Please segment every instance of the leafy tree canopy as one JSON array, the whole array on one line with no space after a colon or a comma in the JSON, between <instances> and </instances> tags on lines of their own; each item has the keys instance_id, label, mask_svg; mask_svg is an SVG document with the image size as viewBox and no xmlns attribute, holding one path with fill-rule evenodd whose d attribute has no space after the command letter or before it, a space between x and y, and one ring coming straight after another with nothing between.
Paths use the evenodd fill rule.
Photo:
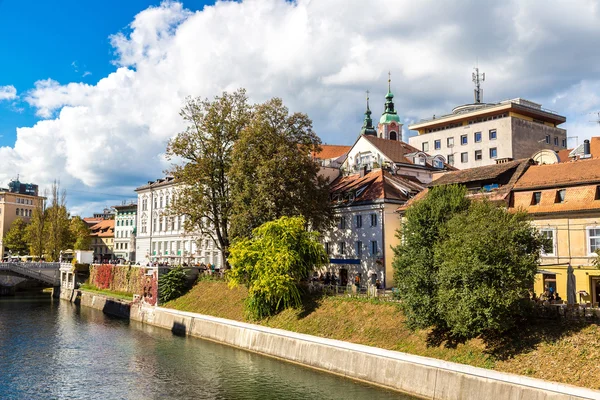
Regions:
<instances>
[{"instance_id":1,"label":"leafy tree canopy","mask_svg":"<svg viewBox=\"0 0 600 400\"><path fill-rule=\"evenodd\" d=\"M4 244L7 249L10 250L13 255L27 255L29 248L27 241L26 229L27 225L21 218L18 218L12 222L12 223L4 238Z\"/></svg>"},{"instance_id":2,"label":"leafy tree canopy","mask_svg":"<svg viewBox=\"0 0 600 400\"><path fill-rule=\"evenodd\" d=\"M167 149L167 157L171 160L182 160L183 164L174 166L171 172L181 185L170 207L171 214L185 216L184 229L189 232L201 233L210 236L227 259L229 243L229 220L231 215L230 172L232 164L233 145L251 117L251 107L248 102L245 90L241 89L233 93L224 93L213 100L197 98L189 100L179 113L188 125L186 129L169 142Z\"/></svg>"},{"instance_id":3,"label":"leafy tree canopy","mask_svg":"<svg viewBox=\"0 0 600 400\"><path fill-rule=\"evenodd\" d=\"M395 254L393 265L396 285L402 298L402 305L407 318L408 325L413 329L429 327L435 325L443 325L443 319L439 316L435 301L438 286L437 275L439 267L434 261L434 246L438 242L444 223L455 214L466 210L470 204L466 197L466 188L459 186L451 185L431 188L428 193L426 198L413 204L406 212L400 235L402 243L394 249Z\"/></svg>"},{"instance_id":4,"label":"leafy tree canopy","mask_svg":"<svg viewBox=\"0 0 600 400\"><path fill-rule=\"evenodd\" d=\"M252 118L242 131L233 151L232 182L233 212L231 223L232 237L249 237L253 229L268 221L274 220L284 216L302 216L313 230L322 230L331 223L332 215L329 198L328 182L318 174L319 166L308 156L313 152L320 150L321 141L312 129L312 122L306 114L298 113L290 114L281 99L275 98L255 107Z\"/></svg>"},{"instance_id":5,"label":"leafy tree canopy","mask_svg":"<svg viewBox=\"0 0 600 400\"><path fill-rule=\"evenodd\" d=\"M277 220L268 222L253 230L251 238L238 240L231 246L230 262L233 269L227 274L231 287L242 283L248 287L248 297L246 301L246 311L252 318L259 319L272 315L284 308L301 306L301 301L299 284L301 279L307 278L313 270L328 262L327 256L323 247L318 241L319 233L305 230L305 220L301 217L282 217Z\"/></svg>"},{"instance_id":6,"label":"leafy tree canopy","mask_svg":"<svg viewBox=\"0 0 600 400\"><path fill-rule=\"evenodd\" d=\"M482 335L500 333L515 327L519 317L528 304L528 290L533 287L535 276L537 272L539 256L544 240L535 227L532 226L525 212L511 213L488 202L475 201L470 206L468 212L459 213L449 220L444 230L444 240L438 242L434 248L435 254L435 264L439 266L437 300L438 313L444 317L445 322L453 336L469 338Z\"/></svg>"},{"instance_id":7,"label":"leafy tree canopy","mask_svg":"<svg viewBox=\"0 0 600 400\"><path fill-rule=\"evenodd\" d=\"M88 226L83 219L78 216L75 216L71 218L69 230L72 238L73 243L73 250L90 250L91 246L91 241L90 230Z\"/></svg>"},{"instance_id":8,"label":"leafy tree canopy","mask_svg":"<svg viewBox=\"0 0 600 400\"><path fill-rule=\"evenodd\" d=\"M433 327L438 333L445 333L457 340L502 333L514 327L521 317L525 316L527 302L523 301L533 284L538 265L539 256L544 240L536 229L532 226L524 213L508 213L505 209L485 201L469 201L465 196L467 190L458 186L444 186L432 188L425 199L417 202L407 210L405 223L401 234L403 241L395 250L394 268L396 282L409 325L412 329Z\"/></svg>"}]
</instances>

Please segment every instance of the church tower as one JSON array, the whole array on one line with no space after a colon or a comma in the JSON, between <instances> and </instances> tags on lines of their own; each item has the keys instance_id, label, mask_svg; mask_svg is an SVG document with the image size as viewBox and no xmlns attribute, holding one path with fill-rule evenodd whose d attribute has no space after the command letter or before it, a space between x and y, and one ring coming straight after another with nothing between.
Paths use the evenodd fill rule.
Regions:
<instances>
[{"instance_id":1,"label":"church tower","mask_svg":"<svg viewBox=\"0 0 600 400\"><path fill-rule=\"evenodd\" d=\"M377 129L377 136L380 138L398 141L402 141L402 128L403 124L400 123L400 119L394 107L393 97L395 96L391 92L391 72L388 75L388 92L386 96L385 109L380 119Z\"/></svg>"},{"instance_id":2,"label":"church tower","mask_svg":"<svg viewBox=\"0 0 600 400\"><path fill-rule=\"evenodd\" d=\"M377 133L373 125L373 121L371 117L371 111L369 107L369 91L367 91L367 105L366 109L365 116L362 128L360 132L361 135L377 136Z\"/></svg>"}]
</instances>

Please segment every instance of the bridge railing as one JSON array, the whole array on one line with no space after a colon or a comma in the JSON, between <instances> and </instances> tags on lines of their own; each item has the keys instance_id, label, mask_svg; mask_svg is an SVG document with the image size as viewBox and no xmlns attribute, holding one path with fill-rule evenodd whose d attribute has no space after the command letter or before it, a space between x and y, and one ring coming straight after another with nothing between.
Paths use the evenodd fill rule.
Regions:
<instances>
[{"instance_id":1,"label":"bridge railing","mask_svg":"<svg viewBox=\"0 0 600 400\"><path fill-rule=\"evenodd\" d=\"M60 263L0 263L0 269L5 270L9 270L20 275L54 285L58 286L60 283L59 269Z\"/></svg>"}]
</instances>

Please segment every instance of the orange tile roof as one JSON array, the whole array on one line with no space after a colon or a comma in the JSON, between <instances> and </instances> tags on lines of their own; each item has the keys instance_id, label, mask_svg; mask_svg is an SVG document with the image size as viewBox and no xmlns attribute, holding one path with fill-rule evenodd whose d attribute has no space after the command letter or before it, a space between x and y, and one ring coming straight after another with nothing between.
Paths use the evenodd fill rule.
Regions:
<instances>
[{"instance_id":1,"label":"orange tile roof","mask_svg":"<svg viewBox=\"0 0 600 400\"><path fill-rule=\"evenodd\" d=\"M593 159L586 159L570 162L555 164L548 164L531 166L522 176L514 186L514 191L541 188L546 188L566 186L571 186L580 184L600 182L600 157Z\"/></svg>"},{"instance_id":2,"label":"orange tile roof","mask_svg":"<svg viewBox=\"0 0 600 400\"><path fill-rule=\"evenodd\" d=\"M542 214L568 212L575 212L600 210L600 200L596 200L596 185L586 185L584 186L569 187L565 189L565 200L561 203L557 203L557 189L555 188L540 190L541 194L540 203L536 205L531 205L533 194L536 190L523 191L514 193L512 210L522 209L531 214Z\"/></svg>"},{"instance_id":3,"label":"orange tile roof","mask_svg":"<svg viewBox=\"0 0 600 400\"><path fill-rule=\"evenodd\" d=\"M330 190L333 199L339 204L345 204L363 202L371 202L378 200L407 201L413 195L424 189L424 186L413 177L409 177L398 175L393 175L388 172L381 169L376 169L361 177L359 173L341 177L332 184ZM348 200L348 194L354 194L352 201Z\"/></svg>"},{"instance_id":4,"label":"orange tile roof","mask_svg":"<svg viewBox=\"0 0 600 400\"><path fill-rule=\"evenodd\" d=\"M89 228L91 232L89 236L104 237L114 237L114 229L115 221L111 219L109 220L103 220Z\"/></svg>"},{"instance_id":5,"label":"orange tile roof","mask_svg":"<svg viewBox=\"0 0 600 400\"><path fill-rule=\"evenodd\" d=\"M352 146L338 145L321 145L321 151L317 153L313 151L312 156L313 158L318 159L324 160L338 158L347 154L350 150Z\"/></svg>"},{"instance_id":6,"label":"orange tile roof","mask_svg":"<svg viewBox=\"0 0 600 400\"><path fill-rule=\"evenodd\" d=\"M574 149L562 149L557 152L559 160L559 162L567 162L571 160L569 156L569 153Z\"/></svg>"}]
</instances>

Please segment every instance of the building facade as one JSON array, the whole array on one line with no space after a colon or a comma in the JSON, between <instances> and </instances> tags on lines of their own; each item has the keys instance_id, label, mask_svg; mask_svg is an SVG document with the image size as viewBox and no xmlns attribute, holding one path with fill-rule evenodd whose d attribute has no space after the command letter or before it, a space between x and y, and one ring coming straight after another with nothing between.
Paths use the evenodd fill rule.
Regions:
<instances>
[{"instance_id":1,"label":"building facade","mask_svg":"<svg viewBox=\"0 0 600 400\"><path fill-rule=\"evenodd\" d=\"M550 149L557 152L567 148L567 132L557 126L567 121L565 117L544 109L538 104L518 98L498 103L479 103L463 105L455 108L451 114L409 125L409 129L417 131L418 135L409 138L409 143L421 151L443 155L448 163L460 169L471 168L519 159L528 158L541 149Z\"/></svg>"},{"instance_id":2,"label":"building facade","mask_svg":"<svg viewBox=\"0 0 600 400\"><path fill-rule=\"evenodd\" d=\"M531 166L518 181L513 190L513 202L510 209L524 209L531 215L533 224L550 240L542 252L540 270L534 289L538 295L544 292L546 287L553 287L554 291L559 293L563 299L567 300L567 282L570 274L574 275L576 300L594 304L600 303L600 270L592 264L597 259L600 248L600 159L585 159L557 164Z\"/></svg>"},{"instance_id":3,"label":"building facade","mask_svg":"<svg viewBox=\"0 0 600 400\"><path fill-rule=\"evenodd\" d=\"M17 218L21 218L24 222L28 223L33 214L34 209L43 205L45 198L37 195L37 185L27 184L22 184L17 181L12 181L9 185L9 189L0 189L0 251L3 258L9 255L4 244L4 237L9 230L12 224Z\"/></svg>"},{"instance_id":4,"label":"building facade","mask_svg":"<svg viewBox=\"0 0 600 400\"><path fill-rule=\"evenodd\" d=\"M218 268L224 265L220 251L210 237L192 233L185 232L184 226L185 222L185 216L174 216L169 214L169 204L173 201L178 189L178 184L173 177L168 176L148 183L136 189L138 197L138 203L135 254L135 261L143 265L151 262L166 263L171 265L184 264L210 264Z\"/></svg>"},{"instance_id":5,"label":"building facade","mask_svg":"<svg viewBox=\"0 0 600 400\"><path fill-rule=\"evenodd\" d=\"M113 206L116 211L115 216L115 229L114 252L116 258L119 259L130 262L135 262L135 243L137 220L137 204L131 204L127 205Z\"/></svg>"},{"instance_id":6,"label":"building facade","mask_svg":"<svg viewBox=\"0 0 600 400\"><path fill-rule=\"evenodd\" d=\"M94 263L103 263L112 261L115 257L114 252L114 238L115 234L114 231L115 221L111 219L112 220L103 220L90 228L91 245L93 252Z\"/></svg>"},{"instance_id":7,"label":"building facade","mask_svg":"<svg viewBox=\"0 0 600 400\"><path fill-rule=\"evenodd\" d=\"M398 206L404 203L425 187L413 178L394 174L390 171L378 168L366 173L362 172L341 177L332 184L331 194L336 222L335 226L323 235L323 244L331 262L322 272L333 274L338 278L337 283L343 286L353 282L358 275L362 287L379 283L381 288L389 288L394 285L392 268L393 248L399 243L395 233L400 227L400 220L395 211Z\"/></svg>"}]
</instances>

